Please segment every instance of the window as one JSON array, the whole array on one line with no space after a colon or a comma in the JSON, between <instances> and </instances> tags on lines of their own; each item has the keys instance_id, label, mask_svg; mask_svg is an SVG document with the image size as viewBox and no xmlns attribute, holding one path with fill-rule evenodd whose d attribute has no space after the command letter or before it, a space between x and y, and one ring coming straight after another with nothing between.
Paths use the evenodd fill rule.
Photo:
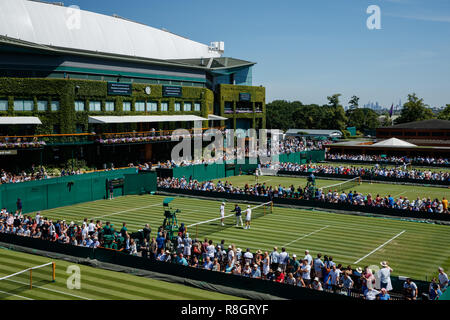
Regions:
<instances>
[{"instance_id":1,"label":"window","mask_svg":"<svg viewBox=\"0 0 450 320\"><path fill-rule=\"evenodd\" d=\"M51 111L59 111L59 101L52 101L51 104Z\"/></svg>"},{"instance_id":2,"label":"window","mask_svg":"<svg viewBox=\"0 0 450 320\"><path fill-rule=\"evenodd\" d=\"M114 101L106 101L105 104L105 111L106 111L110 112L115 110L115 106Z\"/></svg>"},{"instance_id":3,"label":"window","mask_svg":"<svg viewBox=\"0 0 450 320\"><path fill-rule=\"evenodd\" d=\"M75 111L84 111L84 101L75 101Z\"/></svg>"},{"instance_id":4,"label":"window","mask_svg":"<svg viewBox=\"0 0 450 320\"><path fill-rule=\"evenodd\" d=\"M136 101L135 106L135 111L145 111L145 102L141 101Z\"/></svg>"},{"instance_id":5,"label":"window","mask_svg":"<svg viewBox=\"0 0 450 320\"><path fill-rule=\"evenodd\" d=\"M128 101L124 101L123 104L123 111L126 112L130 112L131 110L131 102Z\"/></svg>"},{"instance_id":6,"label":"window","mask_svg":"<svg viewBox=\"0 0 450 320\"><path fill-rule=\"evenodd\" d=\"M184 111L192 111L192 103L190 102L185 102L184 105Z\"/></svg>"},{"instance_id":7,"label":"window","mask_svg":"<svg viewBox=\"0 0 450 320\"><path fill-rule=\"evenodd\" d=\"M181 111L181 103L179 102L175 102L174 107L174 111Z\"/></svg>"},{"instance_id":8,"label":"window","mask_svg":"<svg viewBox=\"0 0 450 320\"><path fill-rule=\"evenodd\" d=\"M199 103L194 103L194 111L201 111L201 104Z\"/></svg>"},{"instance_id":9,"label":"window","mask_svg":"<svg viewBox=\"0 0 450 320\"><path fill-rule=\"evenodd\" d=\"M94 111L101 111L101 102L99 101L90 101L89 104L89 111L93 112Z\"/></svg>"},{"instance_id":10,"label":"window","mask_svg":"<svg viewBox=\"0 0 450 320\"><path fill-rule=\"evenodd\" d=\"M153 102L147 102L147 111L156 112L157 110L157 102L151 101Z\"/></svg>"},{"instance_id":11,"label":"window","mask_svg":"<svg viewBox=\"0 0 450 320\"><path fill-rule=\"evenodd\" d=\"M161 111L168 111L168 103L166 102L161 102Z\"/></svg>"},{"instance_id":12,"label":"window","mask_svg":"<svg viewBox=\"0 0 450 320\"><path fill-rule=\"evenodd\" d=\"M8 100L0 100L0 111L7 111L8 109Z\"/></svg>"},{"instance_id":13,"label":"window","mask_svg":"<svg viewBox=\"0 0 450 320\"><path fill-rule=\"evenodd\" d=\"M48 101L42 100L38 101L37 102L37 107L38 111L47 111Z\"/></svg>"},{"instance_id":14,"label":"window","mask_svg":"<svg viewBox=\"0 0 450 320\"><path fill-rule=\"evenodd\" d=\"M31 100L17 100L15 101L14 102L14 111L33 111L34 106L34 102Z\"/></svg>"}]
</instances>

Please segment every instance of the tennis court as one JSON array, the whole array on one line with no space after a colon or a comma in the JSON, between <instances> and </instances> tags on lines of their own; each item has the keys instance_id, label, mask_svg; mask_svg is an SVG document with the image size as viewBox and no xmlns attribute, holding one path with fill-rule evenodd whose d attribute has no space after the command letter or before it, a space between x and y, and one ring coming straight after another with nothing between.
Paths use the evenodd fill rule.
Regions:
<instances>
[{"instance_id":1,"label":"tennis court","mask_svg":"<svg viewBox=\"0 0 450 320\"><path fill-rule=\"evenodd\" d=\"M232 300L240 298L214 292L163 281L140 277L134 275L100 269L82 265L77 265L61 260L51 259L35 255L18 252L0 248L0 263L2 267L0 271L0 300L124 300L168 300L211 300ZM67 273L68 267L74 265L80 268L80 289L68 289L67 280L72 275ZM33 267L47 264L55 262L55 282L52 281L52 268L47 266L33 269L33 276L32 287L30 290L30 275L29 271L21 273L19 271ZM4 276L13 275L15 276L1 280Z\"/></svg>"},{"instance_id":2,"label":"tennis court","mask_svg":"<svg viewBox=\"0 0 450 320\"><path fill-rule=\"evenodd\" d=\"M293 209L273 206L273 212L254 219L249 230L234 226L217 231L213 229L207 237L217 243L224 239L227 246L232 243L244 250L248 248L254 251L259 249L271 251L274 246L285 247L290 254L295 253L300 257L307 248L314 256L319 252L332 256L337 263L355 266L378 265L381 260L388 260L394 271L394 275L408 276L424 280L436 275L438 267L450 268L450 227L446 226L389 219L366 217L332 213L322 211ZM103 200L54 209L42 212L42 216L50 218L76 222L80 223L85 218L112 222L119 231L123 222L127 222L129 231L139 230L148 222L153 230L152 236L157 236L153 233L162 223L164 217L162 203L165 196L151 195L142 196L127 196L109 200ZM170 205L182 211L178 215L178 222L188 225L220 217L219 210L222 199L205 200L177 197ZM235 207L233 202L226 202L226 214ZM246 204L240 203L241 208L245 209ZM230 217L232 225L235 221L234 217Z\"/></svg>"}]
</instances>

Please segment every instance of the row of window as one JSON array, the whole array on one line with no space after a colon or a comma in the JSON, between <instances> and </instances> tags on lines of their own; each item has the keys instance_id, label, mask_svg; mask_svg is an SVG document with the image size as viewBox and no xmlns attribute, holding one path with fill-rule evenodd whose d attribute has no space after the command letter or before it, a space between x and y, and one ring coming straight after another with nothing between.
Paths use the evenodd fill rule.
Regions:
<instances>
[{"instance_id":1,"label":"row of window","mask_svg":"<svg viewBox=\"0 0 450 320\"><path fill-rule=\"evenodd\" d=\"M174 107L174 112L187 111L201 111L201 103L181 102L175 102ZM154 101L147 102L143 101L135 101L135 111L158 112L158 102ZM34 100L14 100L14 111L34 111ZM90 101L89 103L88 110L92 112L101 112L101 101ZM44 100L37 100L37 111L47 111L49 107L48 101ZM115 101L105 101L105 111L110 112L115 111ZM75 111L85 111L85 101L75 101ZM132 103L128 101L124 101L122 105L122 110L125 112L130 112ZM8 100L0 100L0 111L8 111ZM59 101L52 101L50 104L50 111L59 111ZM160 112L167 112L169 107L168 102L160 102Z\"/></svg>"},{"instance_id":2,"label":"row of window","mask_svg":"<svg viewBox=\"0 0 450 320\"><path fill-rule=\"evenodd\" d=\"M147 102L143 101L136 101L134 105L134 110L140 112L158 112L158 102L154 101ZM201 103L196 103L192 104L191 102L174 102L174 111L201 111ZM89 101L88 110L92 112L101 111L101 101ZM75 101L75 111L81 112L86 110L84 101ZM105 111L115 111L115 101L105 101ZM124 101L122 104L122 111L126 112L130 112L132 103L128 101ZM164 112L168 111L169 106L169 102L160 102L160 111Z\"/></svg>"},{"instance_id":3,"label":"row of window","mask_svg":"<svg viewBox=\"0 0 450 320\"><path fill-rule=\"evenodd\" d=\"M14 105L13 107L14 111L33 111L34 109L34 101L32 100L16 100L14 101ZM37 110L40 111L47 111L49 107L49 104L47 100L38 100L37 103ZM8 100L0 100L0 111L7 111L8 109ZM59 109L59 101L52 101L50 104L50 110L53 111L58 111Z\"/></svg>"}]
</instances>

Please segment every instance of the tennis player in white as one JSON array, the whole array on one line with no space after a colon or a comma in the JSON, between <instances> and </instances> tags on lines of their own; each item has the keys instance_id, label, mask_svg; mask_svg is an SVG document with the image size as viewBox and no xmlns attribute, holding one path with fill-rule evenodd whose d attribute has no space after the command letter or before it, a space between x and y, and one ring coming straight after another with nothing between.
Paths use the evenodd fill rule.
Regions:
<instances>
[{"instance_id":1,"label":"tennis player in white","mask_svg":"<svg viewBox=\"0 0 450 320\"><path fill-rule=\"evenodd\" d=\"M224 226L225 209L225 204L223 201L220 207L220 211L221 221L222 226Z\"/></svg>"},{"instance_id":2,"label":"tennis player in white","mask_svg":"<svg viewBox=\"0 0 450 320\"><path fill-rule=\"evenodd\" d=\"M250 205L248 205L246 211L246 225L244 229L250 229L251 215L252 211L250 207Z\"/></svg>"}]
</instances>

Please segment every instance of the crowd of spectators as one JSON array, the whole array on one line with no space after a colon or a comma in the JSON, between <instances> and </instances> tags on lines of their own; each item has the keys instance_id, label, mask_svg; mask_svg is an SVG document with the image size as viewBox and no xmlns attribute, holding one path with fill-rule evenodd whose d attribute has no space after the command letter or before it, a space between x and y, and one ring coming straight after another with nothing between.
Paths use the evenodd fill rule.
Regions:
<instances>
[{"instance_id":1,"label":"crowd of spectators","mask_svg":"<svg viewBox=\"0 0 450 320\"><path fill-rule=\"evenodd\" d=\"M273 155L286 154L314 150L322 150L328 144L332 142L328 140L320 141L307 139L291 138L280 140L278 151L274 152L270 149L271 144L270 139L267 144L268 148L261 148L252 153L247 145L243 148L238 147L231 150L224 149L223 154L220 160L223 161L233 160L244 157L269 157ZM209 164L217 162L219 158L203 159L191 160L181 160L177 161L173 160L161 161L154 165L155 167L162 168L171 168L202 164Z\"/></svg>"},{"instance_id":2,"label":"crowd of spectators","mask_svg":"<svg viewBox=\"0 0 450 320\"><path fill-rule=\"evenodd\" d=\"M279 170L284 171L288 171L309 173L312 172L318 174L336 175L359 176L365 178L378 177L387 177L399 179L411 179L425 181L435 181L450 182L450 173L442 171L434 171L427 169L422 169L414 168L410 169L406 166L393 167L389 168L383 167L377 164L372 168L353 166L336 165L336 166L328 164L307 164L285 163L279 163Z\"/></svg>"},{"instance_id":3,"label":"crowd of spectators","mask_svg":"<svg viewBox=\"0 0 450 320\"><path fill-rule=\"evenodd\" d=\"M113 225L108 222L104 225L101 220L85 220L80 224L73 222L68 223L64 220L52 220L42 216L38 211L35 216L21 214L21 200L18 199L17 206L17 210L14 214L3 208L0 213L0 233L10 233L22 236L41 239L63 244L93 248L104 246L126 252L132 254L136 254L136 244L127 230L126 223L124 223L120 231L116 231Z\"/></svg>"},{"instance_id":4,"label":"crowd of spectators","mask_svg":"<svg viewBox=\"0 0 450 320\"><path fill-rule=\"evenodd\" d=\"M29 181L40 180L47 179L55 177L54 175L49 175L44 167L38 167L32 166L30 170L24 171L26 170L16 172L12 172L1 169L0 172L0 184L13 183L17 183ZM59 177L70 175L78 175L84 173L80 170L72 170L62 168L58 176Z\"/></svg>"},{"instance_id":5,"label":"crowd of spectators","mask_svg":"<svg viewBox=\"0 0 450 320\"><path fill-rule=\"evenodd\" d=\"M73 222L68 224L63 220L54 221L41 216L39 212L33 217L21 214L21 205L14 215L3 208L0 213L0 232L41 239L69 245L93 248L108 247L119 250L131 255L139 256L143 258L182 265L187 267L204 269L212 271L277 282L321 291L325 291L373 300L389 300L393 297L397 299L415 300L419 297L417 285L409 278L404 282L403 295L399 292L393 293L390 279L392 270L386 261L382 261L379 271L371 270L368 266L354 268L350 265L344 266L333 261L333 257L318 253L315 259L306 249L304 257L297 258L296 254L289 254L284 247L279 251L275 246L271 252L259 250L253 252L248 248L244 251L232 244L226 247L224 239L215 245L211 239L205 238L203 242L197 239L191 239L185 227L181 225L176 241L170 241L167 232L160 226L156 237L151 237L151 229L148 224L142 229L140 239L129 233L125 222L118 233L108 221L104 226L101 220L85 220L80 225ZM428 299L436 300L448 287L448 277L441 267L437 278L433 278L427 294ZM108 237L113 237L115 246L105 246Z\"/></svg>"},{"instance_id":6,"label":"crowd of spectators","mask_svg":"<svg viewBox=\"0 0 450 320\"><path fill-rule=\"evenodd\" d=\"M438 158L427 156L426 157L420 156L413 157L403 156L391 156L383 157L380 155L356 154L346 154L330 153L326 153L326 160L338 161L343 160L348 161L375 162L388 162L401 164L405 163L409 164L409 163L417 165L449 165L450 163L449 158Z\"/></svg>"},{"instance_id":7,"label":"crowd of spectators","mask_svg":"<svg viewBox=\"0 0 450 320\"><path fill-rule=\"evenodd\" d=\"M267 185L266 183L257 183L253 185L246 184L244 187L234 186L231 182L225 181L219 181L215 183L211 181L200 182L192 179L178 178L169 178L158 179L158 187L201 191L210 192L221 192L233 194L241 194L257 196L266 196L270 202L274 198L285 198L311 200L339 204L348 204L358 206L362 206L379 207L391 209L398 209L418 212L439 213L449 213L448 200L444 197L441 199L422 198L418 196L415 200L402 196L395 198L391 195L381 196L378 193L375 197L370 193L364 194L356 191L340 191L331 189L325 190L317 188L312 195L308 186L303 187L299 185L297 188L292 185L288 187Z\"/></svg>"},{"instance_id":8,"label":"crowd of spectators","mask_svg":"<svg viewBox=\"0 0 450 320\"><path fill-rule=\"evenodd\" d=\"M18 149L27 148L41 148L47 144L43 141L39 141L37 137L12 137L4 136L0 138L0 149L15 149L20 148Z\"/></svg>"}]
</instances>

